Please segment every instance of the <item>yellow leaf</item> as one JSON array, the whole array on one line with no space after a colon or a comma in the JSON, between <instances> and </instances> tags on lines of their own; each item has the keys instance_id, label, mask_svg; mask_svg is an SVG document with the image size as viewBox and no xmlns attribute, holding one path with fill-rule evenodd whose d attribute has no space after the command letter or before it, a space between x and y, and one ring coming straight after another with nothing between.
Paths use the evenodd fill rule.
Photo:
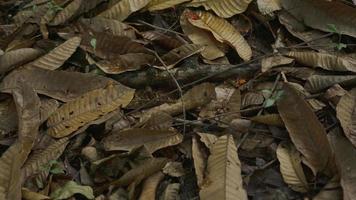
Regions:
<instances>
[{"instance_id":1,"label":"yellow leaf","mask_svg":"<svg viewBox=\"0 0 356 200\"><path fill-rule=\"evenodd\" d=\"M151 0L151 2L147 5L147 9L150 11L164 10L165 9L176 6L177 5L191 0Z\"/></svg>"},{"instance_id":2,"label":"yellow leaf","mask_svg":"<svg viewBox=\"0 0 356 200\"><path fill-rule=\"evenodd\" d=\"M249 4L252 0L194 0L188 5L191 6L196 7L203 6L207 10L212 10L219 16L224 18L228 18L233 16L237 14L243 13L247 8Z\"/></svg>"},{"instance_id":3,"label":"yellow leaf","mask_svg":"<svg viewBox=\"0 0 356 200\"><path fill-rule=\"evenodd\" d=\"M101 13L98 16L110 19L115 19L121 21L125 20L128 16L137 11L141 9L147 5L151 0L121 0L121 1L115 4L115 5Z\"/></svg>"},{"instance_id":4,"label":"yellow leaf","mask_svg":"<svg viewBox=\"0 0 356 200\"><path fill-rule=\"evenodd\" d=\"M298 151L290 144L279 144L279 145L276 151L277 157L280 163L280 170L283 178L286 183L295 191L304 193L308 191L309 187L301 164L302 159Z\"/></svg>"},{"instance_id":5,"label":"yellow leaf","mask_svg":"<svg viewBox=\"0 0 356 200\"><path fill-rule=\"evenodd\" d=\"M224 135L219 138L216 143L212 146L211 153L208 159L207 168L207 176L205 180L201 190L199 194L202 200L215 200L220 199L229 200L233 200L237 199L242 200L247 200L247 196L246 192L243 187L241 173L241 166L239 158L238 158L236 145L232 136L230 135Z\"/></svg>"},{"instance_id":6,"label":"yellow leaf","mask_svg":"<svg viewBox=\"0 0 356 200\"><path fill-rule=\"evenodd\" d=\"M109 84L106 88L102 89L93 90L74 100L67 103L62 106L53 114L49 118L47 122L48 128L48 134L54 137L59 138L64 137L70 134L78 129L108 113L113 111L117 109L121 106L124 107L129 104L132 99L134 94L134 90L119 85Z\"/></svg>"},{"instance_id":7,"label":"yellow leaf","mask_svg":"<svg viewBox=\"0 0 356 200\"><path fill-rule=\"evenodd\" d=\"M216 16L208 12L198 11L191 11L187 13L187 17L190 23L195 26L206 30L210 31L218 41L226 43L233 47L242 59L246 61L250 60L252 56L252 52L251 48L247 42L234 26L224 19Z\"/></svg>"}]
</instances>

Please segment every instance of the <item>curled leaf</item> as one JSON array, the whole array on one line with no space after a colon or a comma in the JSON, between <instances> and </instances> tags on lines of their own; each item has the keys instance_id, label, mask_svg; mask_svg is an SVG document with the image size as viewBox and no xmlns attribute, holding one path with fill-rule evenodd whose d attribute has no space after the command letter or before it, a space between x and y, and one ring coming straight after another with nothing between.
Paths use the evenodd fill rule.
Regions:
<instances>
[{"instance_id":1,"label":"curled leaf","mask_svg":"<svg viewBox=\"0 0 356 200\"><path fill-rule=\"evenodd\" d=\"M187 12L187 16L190 23L195 26L206 30L210 31L218 41L226 43L233 47L242 59L246 61L251 59L252 55L252 51L250 46L240 33L229 22L224 19L218 17L208 12L198 11L191 11Z\"/></svg>"},{"instance_id":2,"label":"curled leaf","mask_svg":"<svg viewBox=\"0 0 356 200\"><path fill-rule=\"evenodd\" d=\"M151 0L149 4L147 5L147 9L150 11L154 11L163 10L168 8L173 7L177 5L191 0Z\"/></svg>"},{"instance_id":3,"label":"curled leaf","mask_svg":"<svg viewBox=\"0 0 356 200\"><path fill-rule=\"evenodd\" d=\"M164 178L164 174L161 172L157 172L149 177L143 182L142 191L140 195L139 200L155 200L156 198L156 191L159 184L162 180Z\"/></svg>"},{"instance_id":4,"label":"curled leaf","mask_svg":"<svg viewBox=\"0 0 356 200\"><path fill-rule=\"evenodd\" d=\"M243 13L247 8L249 4L252 0L193 0L192 2L187 5L195 7L203 6L207 10L212 10L219 16L224 18L228 18L233 16L237 14Z\"/></svg>"},{"instance_id":5,"label":"curled leaf","mask_svg":"<svg viewBox=\"0 0 356 200\"><path fill-rule=\"evenodd\" d=\"M51 193L50 198L56 200L67 199L71 197L75 194L80 194L84 196L88 199L94 199L95 197L93 193L93 189L89 186L83 186L73 181L69 181L62 187L58 189Z\"/></svg>"},{"instance_id":6,"label":"curled leaf","mask_svg":"<svg viewBox=\"0 0 356 200\"><path fill-rule=\"evenodd\" d=\"M124 0L120 1L110 8L99 14L98 16L110 19L115 19L121 21L125 20L128 16L137 11L141 9L147 5L152 0Z\"/></svg>"},{"instance_id":7,"label":"curled leaf","mask_svg":"<svg viewBox=\"0 0 356 200\"><path fill-rule=\"evenodd\" d=\"M7 52L3 55L0 56L0 73L4 73L9 71L32 60L36 59L38 57L42 54L42 52L36 49L30 48L21 48L23 49L18 49Z\"/></svg>"}]
</instances>

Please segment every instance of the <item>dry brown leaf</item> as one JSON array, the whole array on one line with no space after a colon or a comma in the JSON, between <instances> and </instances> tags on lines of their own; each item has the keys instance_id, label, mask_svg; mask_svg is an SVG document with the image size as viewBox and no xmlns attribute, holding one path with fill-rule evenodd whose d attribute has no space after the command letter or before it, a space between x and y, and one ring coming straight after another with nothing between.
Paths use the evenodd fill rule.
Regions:
<instances>
[{"instance_id":1,"label":"dry brown leaf","mask_svg":"<svg viewBox=\"0 0 356 200\"><path fill-rule=\"evenodd\" d=\"M152 153L162 148L175 145L181 143L183 139L183 135L175 131L167 130L160 130L138 129L129 129L124 131L110 133L112 134L103 139L103 144L106 151L120 150L123 151L130 151L138 147L143 146L148 150L148 152Z\"/></svg>"},{"instance_id":2,"label":"dry brown leaf","mask_svg":"<svg viewBox=\"0 0 356 200\"><path fill-rule=\"evenodd\" d=\"M99 17L95 17L93 18L83 18L79 20L79 26L84 24L83 31L88 31L84 28L88 28L96 32L105 32L115 36L125 36L129 38L134 39L136 38L135 29L135 28L127 24L126 24L114 19L108 19Z\"/></svg>"},{"instance_id":3,"label":"dry brown leaf","mask_svg":"<svg viewBox=\"0 0 356 200\"><path fill-rule=\"evenodd\" d=\"M313 200L341 200L343 199L343 195L342 190L340 184L340 179L339 175L336 175L331 179L329 181L315 197L313 197Z\"/></svg>"},{"instance_id":4,"label":"dry brown leaf","mask_svg":"<svg viewBox=\"0 0 356 200\"><path fill-rule=\"evenodd\" d=\"M23 199L26 200L43 200L50 199L50 197L42 194L40 193L34 192L26 188L22 188L21 190L22 196Z\"/></svg>"},{"instance_id":5,"label":"dry brown leaf","mask_svg":"<svg viewBox=\"0 0 356 200\"><path fill-rule=\"evenodd\" d=\"M291 85L285 84L283 88L284 92L282 98L278 101L277 105L279 113L284 123L295 146L302 154L305 159L306 163L316 175L317 172L323 172L328 175L333 175L334 171L334 162L332 152L327 138L326 131L311 108L300 93Z\"/></svg>"},{"instance_id":6,"label":"dry brown leaf","mask_svg":"<svg viewBox=\"0 0 356 200\"><path fill-rule=\"evenodd\" d=\"M159 184L163 179L164 178L164 174L161 172L157 172L149 177L143 182L142 191L140 195L139 200L156 200L156 191Z\"/></svg>"},{"instance_id":7,"label":"dry brown leaf","mask_svg":"<svg viewBox=\"0 0 356 200\"><path fill-rule=\"evenodd\" d=\"M88 123L97 119L103 116L108 113L120 108L120 106L124 107L128 105L132 99L134 95L134 90L114 84L115 83L110 83L103 89L99 89L91 91L76 99L67 103L62 106L54 113L50 116L47 122L48 130L48 134L56 138L64 137L72 133ZM81 105L87 105L84 107Z\"/></svg>"},{"instance_id":8,"label":"dry brown leaf","mask_svg":"<svg viewBox=\"0 0 356 200\"><path fill-rule=\"evenodd\" d=\"M356 102L356 89L353 89L349 92L342 96L336 108L336 115L339 120L342 127L344 131L345 135L356 148L356 114L355 110Z\"/></svg>"},{"instance_id":9,"label":"dry brown leaf","mask_svg":"<svg viewBox=\"0 0 356 200\"><path fill-rule=\"evenodd\" d=\"M0 130L2 135L4 135L16 130L17 130L18 126L18 117L15 104L11 99L7 99L7 100L1 102L0 105Z\"/></svg>"},{"instance_id":10,"label":"dry brown leaf","mask_svg":"<svg viewBox=\"0 0 356 200\"><path fill-rule=\"evenodd\" d=\"M336 1L314 0L302 0L298 1L292 0L281 0L282 7L290 13L300 21L303 21L303 23L310 27L324 31L329 32L331 31L330 24L334 25L339 33L348 35L356 38L356 29L354 25L356 22L356 13L353 7L348 6L342 2ZM343 20L347 18L349 20Z\"/></svg>"},{"instance_id":11,"label":"dry brown leaf","mask_svg":"<svg viewBox=\"0 0 356 200\"><path fill-rule=\"evenodd\" d=\"M224 107L226 113L230 113L227 115L223 115L221 121L222 121L227 124L233 122L231 121L237 118L240 118L241 100L241 93L239 89L235 89L237 90L234 90L228 101Z\"/></svg>"},{"instance_id":12,"label":"dry brown leaf","mask_svg":"<svg viewBox=\"0 0 356 200\"><path fill-rule=\"evenodd\" d=\"M340 129L334 129L329 135L330 139L335 155L336 164L340 175L340 181L343 191L343 200L351 200L356 198L356 186L355 188L356 180L356 150L354 146L342 135Z\"/></svg>"},{"instance_id":13,"label":"dry brown leaf","mask_svg":"<svg viewBox=\"0 0 356 200\"><path fill-rule=\"evenodd\" d=\"M195 44L186 44L172 50L166 54L161 57L162 61L163 61L164 65L161 63L157 61L157 65L154 67L164 70L167 68L167 69L171 69L180 62L185 59L189 57L202 51L204 48L203 46Z\"/></svg>"},{"instance_id":14,"label":"dry brown leaf","mask_svg":"<svg viewBox=\"0 0 356 200\"><path fill-rule=\"evenodd\" d=\"M287 76L289 76L297 78L305 81L306 80L316 73L316 70L308 67L291 67L288 66L284 67L277 67L272 69L272 71L279 72L279 73L282 72Z\"/></svg>"},{"instance_id":15,"label":"dry brown leaf","mask_svg":"<svg viewBox=\"0 0 356 200\"><path fill-rule=\"evenodd\" d=\"M249 4L252 0L193 0L192 2L187 5L195 7L203 6L207 10L212 10L219 16L224 18L228 18L233 16L237 14L243 13L247 8Z\"/></svg>"},{"instance_id":16,"label":"dry brown leaf","mask_svg":"<svg viewBox=\"0 0 356 200\"><path fill-rule=\"evenodd\" d=\"M29 64L30 66L42 68L51 70L55 70L63 65L66 60L70 58L80 44L81 38L79 37L73 37L52 50L48 53Z\"/></svg>"},{"instance_id":17,"label":"dry brown leaf","mask_svg":"<svg viewBox=\"0 0 356 200\"><path fill-rule=\"evenodd\" d=\"M264 15L269 15L274 14L272 13L281 9L281 7L280 0L257 0L257 3L259 11Z\"/></svg>"},{"instance_id":18,"label":"dry brown leaf","mask_svg":"<svg viewBox=\"0 0 356 200\"><path fill-rule=\"evenodd\" d=\"M198 142L195 136L192 139L192 156L194 164L194 168L197 179L197 183L199 187L201 187L203 183L204 178L204 174L206 166L206 159Z\"/></svg>"},{"instance_id":19,"label":"dry brown leaf","mask_svg":"<svg viewBox=\"0 0 356 200\"><path fill-rule=\"evenodd\" d=\"M16 142L6 150L2 155L0 159L0 199L5 199L3 200L12 199L17 200L21 199L21 192L19 192L21 189L21 167L23 163L27 157L29 152L23 151L23 146L21 142Z\"/></svg>"},{"instance_id":20,"label":"dry brown leaf","mask_svg":"<svg viewBox=\"0 0 356 200\"><path fill-rule=\"evenodd\" d=\"M186 41L183 41L172 36L166 35L165 34L158 31L147 31L140 33L144 39L148 40L165 48L170 50L173 49L177 48L187 43L184 42Z\"/></svg>"},{"instance_id":21,"label":"dry brown leaf","mask_svg":"<svg viewBox=\"0 0 356 200\"><path fill-rule=\"evenodd\" d=\"M95 63L101 70L108 74L119 74L124 72L131 71L139 70L141 67L145 65L152 64L155 59L155 56L143 53L127 53L129 54L119 55L112 59L108 60L102 60Z\"/></svg>"},{"instance_id":22,"label":"dry brown leaf","mask_svg":"<svg viewBox=\"0 0 356 200\"><path fill-rule=\"evenodd\" d=\"M230 135L225 135L220 137L212 147L211 154L208 159L207 168L207 175L201 190L200 191L199 195L202 200L209 200L224 199L229 200L236 199L247 200L247 196L246 192L243 187L241 173L241 166L240 161L237 154L237 149L232 136Z\"/></svg>"},{"instance_id":23,"label":"dry brown leaf","mask_svg":"<svg viewBox=\"0 0 356 200\"><path fill-rule=\"evenodd\" d=\"M331 52L335 51L335 45L332 40L332 39L328 37L324 37L325 33L321 31L313 29L309 29L305 27L303 23L294 17L286 11L279 11L278 16L280 23L284 25L289 32L295 37L307 43L310 48L317 50L320 52Z\"/></svg>"},{"instance_id":24,"label":"dry brown leaf","mask_svg":"<svg viewBox=\"0 0 356 200\"><path fill-rule=\"evenodd\" d=\"M145 48L143 45L136 42L125 36L116 36L112 35L102 32L103 33L91 32L85 32L82 36L81 48L95 55L100 58L105 59L111 59L123 54L132 53L142 53L151 54L151 51ZM91 41L95 40L95 49L93 46Z\"/></svg>"},{"instance_id":25,"label":"dry brown leaf","mask_svg":"<svg viewBox=\"0 0 356 200\"><path fill-rule=\"evenodd\" d=\"M218 139L218 136L214 135L215 134L201 133L200 132L196 133L200 136L200 141L203 142L208 149L211 150L212 147Z\"/></svg>"},{"instance_id":26,"label":"dry brown leaf","mask_svg":"<svg viewBox=\"0 0 356 200\"><path fill-rule=\"evenodd\" d=\"M212 34L207 31L197 27L193 26L187 19L187 15L190 11L189 10L185 10L181 15L180 20L180 24L183 31L194 44L204 45L202 46L206 47L202 50L201 55L205 58L209 60L213 60L224 56L225 52L221 48L223 44L217 41Z\"/></svg>"},{"instance_id":27,"label":"dry brown leaf","mask_svg":"<svg viewBox=\"0 0 356 200\"><path fill-rule=\"evenodd\" d=\"M265 100L263 95L259 93L255 92L249 92L245 94L242 99L242 108L245 108L251 106L261 105L264 101Z\"/></svg>"},{"instance_id":28,"label":"dry brown leaf","mask_svg":"<svg viewBox=\"0 0 356 200\"><path fill-rule=\"evenodd\" d=\"M251 121L260 123L270 125L284 127L284 123L279 114L268 114L264 115L258 115L251 118L250 119Z\"/></svg>"},{"instance_id":29,"label":"dry brown leaf","mask_svg":"<svg viewBox=\"0 0 356 200\"><path fill-rule=\"evenodd\" d=\"M21 175L24 182L28 177L29 177L38 173L41 172L47 163L51 160L57 160L62 154L66 147L69 142L68 138L64 138L57 140L51 144L45 149L43 151L37 152L31 155L29 159L25 162L24 166L23 166Z\"/></svg>"},{"instance_id":30,"label":"dry brown leaf","mask_svg":"<svg viewBox=\"0 0 356 200\"><path fill-rule=\"evenodd\" d=\"M326 89L336 84L340 84L342 86L356 85L356 76L354 75L319 75L315 74L308 78L305 87L305 89L313 93Z\"/></svg>"},{"instance_id":31,"label":"dry brown leaf","mask_svg":"<svg viewBox=\"0 0 356 200\"><path fill-rule=\"evenodd\" d=\"M288 184L290 188L298 192L304 193L308 191L309 189L308 183L301 164L302 160L300 153L298 152L292 144L286 144L280 143L277 148L276 152L280 165L280 170L283 178L286 184L287 183Z\"/></svg>"},{"instance_id":32,"label":"dry brown leaf","mask_svg":"<svg viewBox=\"0 0 356 200\"><path fill-rule=\"evenodd\" d=\"M291 64L294 60L294 59L282 56L270 56L272 57L263 58L261 62L261 71L264 72L265 72L272 68L283 65Z\"/></svg>"},{"instance_id":33,"label":"dry brown leaf","mask_svg":"<svg viewBox=\"0 0 356 200\"><path fill-rule=\"evenodd\" d=\"M26 83L38 93L49 96L56 99L66 102L74 99L86 93L95 89L103 88L110 82L116 82L109 78L104 77L93 74L85 73L72 72L60 71L55 71L37 68L21 68L23 69L16 70L11 73L4 78L0 85L1 92L11 93L15 89L13 88L19 87L22 83ZM128 88L122 85L124 91L128 89Z\"/></svg>"},{"instance_id":34,"label":"dry brown leaf","mask_svg":"<svg viewBox=\"0 0 356 200\"><path fill-rule=\"evenodd\" d=\"M327 53L319 53L312 51L290 51L287 55L294 58L296 61L304 65L312 67L319 67L326 70L337 71L347 71L356 72L356 59L346 56Z\"/></svg>"},{"instance_id":35,"label":"dry brown leaf","mask_svg":"<svg viewBox=\"0 0 356 200\"><path fill-rule=\"evenodd\" d=\"M168 185L167 184L166 190L165 188L164 192L161 197L162 200L177 200L179 197L180 184L178 183L172 183Z\"/></svg>"},{"instance_id":36,"label":"dry brown leaf","mask_svg":"<svg viewBox=\"0 0 356 200\"><path fill-rule=\"evenodd\" d=\"M89 11L94 8L104 0L73 0L73 1L68 4L68 5L58 12L51 22L49 24L54 26L63 24L77 16L79 16L79 15Z\"/></svg>"},{"instance_id":37,"label":"dry brown leaf","mask_svg":"<svg viewBox=\"0 0 356 200\"><path fill-rule=\"evenodd\" d=\"M200 28L210 31L218 41L226 43L233 47L242 59L246 61L250 60L252 56L252 52L251 48L247 42L234 26L230 24L227 20L218 17L208 12L198 11L188 11L186 14L189 22L193 25Z\"/></svg>"},{"instance_id":38,"label":"dry brown leaf","mask_svg":"<svg viewBox=\"0 0 356 200\"><path fill-rule=\"evenodd\" d=\"M155 11L162 10L173 7L177 5L191 0L151 0L147 6L147 8L150 12Z\"/></svg>"},{"instance_id":39,"label":"dry brown leaf","mask_svg":"<svg viewBox=\"0 0 356 200\"><path fill-rule=\"evenodd\" d=\"M23 49L18 49L7 52L4 55L0 56L0 74L7 72L13 69L30 61L35 59L41 55L43 53L39 50L31 48L21 48Z\"/></svg>"},{"instance_id":40,"label":"dry brown leaf","mask_svg":"<svg viewBox=\"0 0 356 200\"><path fill-rule=\"evenodd\" d=\"M108 9L98 15L98 16L110 19L115 19L121 21L125 20L128 16L137 11L145 7L151 0L121 0L121 1L117 3Z\"/></svg>"},{"instance_id":41,"label":"dry brown leaf","mask_svg":"<svg viewBox=\"0 0 356 200\"><path fill-rule=\"evenodd\" d=\"M47 120L49 116L53 114L54 112L59 106L60 105L58 101L54 99L50 99L44 98L45 99L41 99L40 112L40 120L41 124Z\"/></svg>"}]
</instances>

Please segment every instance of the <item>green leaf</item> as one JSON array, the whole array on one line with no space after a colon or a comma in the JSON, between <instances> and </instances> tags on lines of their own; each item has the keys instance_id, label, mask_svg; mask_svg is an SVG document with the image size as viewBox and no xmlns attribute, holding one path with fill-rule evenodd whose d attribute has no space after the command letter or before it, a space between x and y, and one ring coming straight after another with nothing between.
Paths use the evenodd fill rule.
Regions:
<instances>
[{"instance_id":1,"label":"green leaf","mask_svg":"<svg viewBox=\"0 0 356 200\"><path fill-rule=\"evenodd\" d=\"M90 44L93 48L95 50L97 45L97 41L96 38L92 38L90 41Z\"/></svg>"},{"instance_id":2,"label":"green leaf","mask_svg":"<svg viewBox=\"0 0 356 200\"><path fill-rule=\"evenodd\" d=\"M330 32L339 34L339 32L335 24L327 24L328 28L330 31Z\"/></svg>"},{"instance_id":3,"label":"green leaf","mask_svg":"<svg viewBox=\"0 0 356 200\"><path fill-rule=\"evenodd\" d=\"M88 199L95 199L92 188L89 186L82 186L73 181L68 181L63 187L58 189L51 193L50 198L56 200L67 199L71 197L75 194L80 194L84 196Z\"/></svg>"},{"instance_id":4,"label":"green leaf","mask_svg":"<svg viewBox=\"0 0 356 200\"><path fill-rule=\"evenodd\" d=\"M274 105L276 101L277 100L273 98L269 98L267 99L266 99L263 105L264 108L270 107Z\"/></svg>"},{"instance_id":5,"label":"green leaf","mask_svg":"<svg viewBox=\"0 0 356 200\"><path fill-rule=\"evenodd\" d=\"M343 43L338 43L336 46L337 50L340 50L338 51L342 50L342 49L347 47L347 45Z\"/></svg>"}]
</instances>

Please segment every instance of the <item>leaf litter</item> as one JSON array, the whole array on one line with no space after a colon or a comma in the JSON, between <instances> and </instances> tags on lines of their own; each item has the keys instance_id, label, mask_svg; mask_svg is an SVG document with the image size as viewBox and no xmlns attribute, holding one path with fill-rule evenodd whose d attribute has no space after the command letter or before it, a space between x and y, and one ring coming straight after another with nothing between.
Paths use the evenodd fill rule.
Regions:
<instances>
[{"instance_id":1,"label":"leaf litter","mask_svg":"<svg viewBox=\"0 0 356 200\"><path fill-rule=\"evenodd\" d=\"M355 109L356 89L355 61L356 47L356 9L354 1L292 0L105 0L7 0L0 3L0 199L8 200L33 199L126 199L154 200L195 199L305 199L328 200L356 198L356 153Z\"/></svg>"}]
</instances>

